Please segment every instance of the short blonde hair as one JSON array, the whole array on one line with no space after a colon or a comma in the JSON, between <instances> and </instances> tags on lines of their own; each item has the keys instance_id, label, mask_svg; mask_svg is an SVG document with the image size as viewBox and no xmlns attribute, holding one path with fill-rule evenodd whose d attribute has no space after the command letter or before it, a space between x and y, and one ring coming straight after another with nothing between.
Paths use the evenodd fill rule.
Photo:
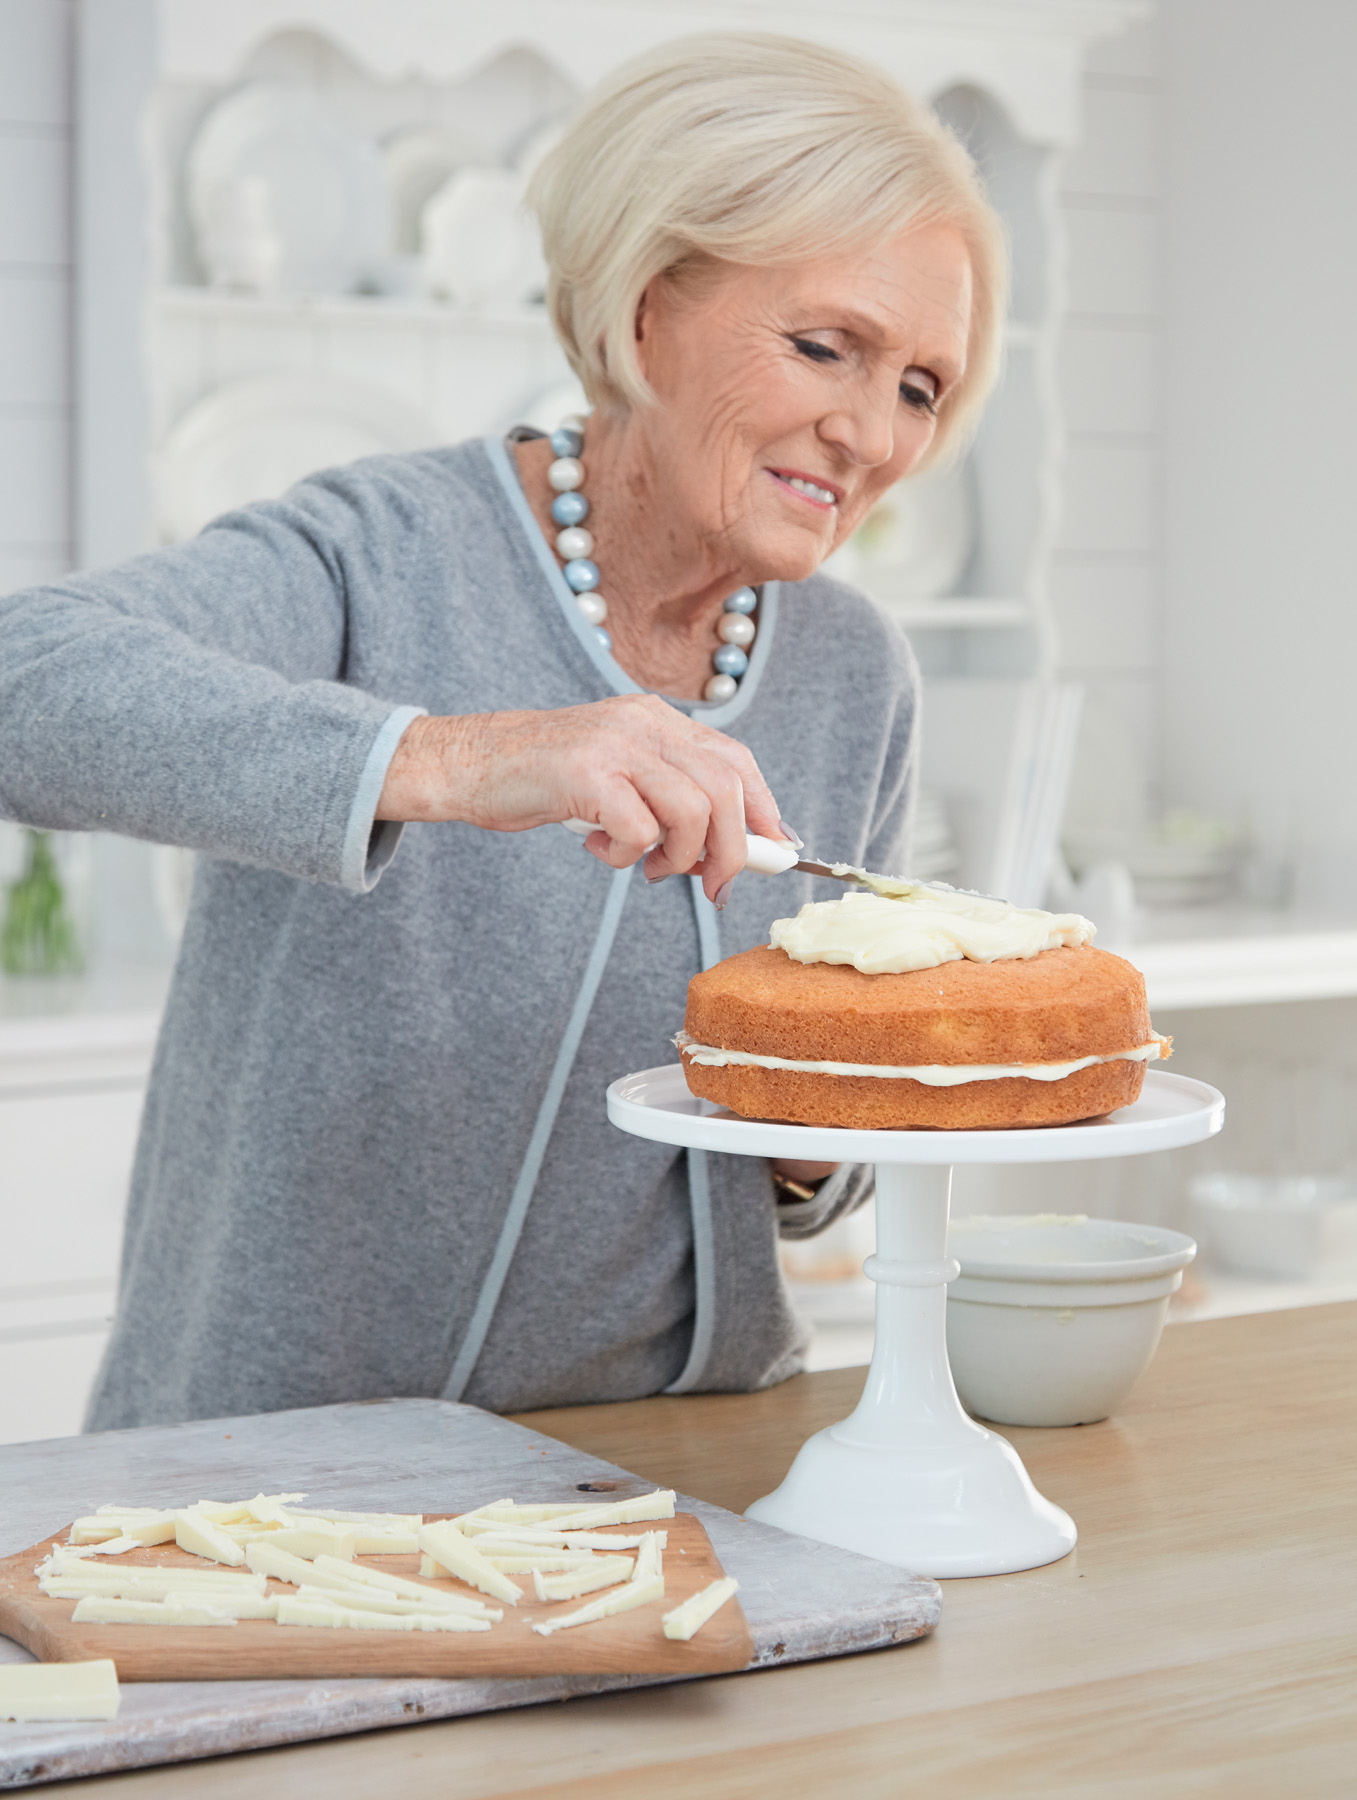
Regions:
<instances>
[{"instance_id":1,"label":"short blonde hair","mask_svg":"<svg viewBox=\"0 0 1357 1800\"><path fill-rule=\"evenodd\" d=\"M597 89L534 175L527 199L540 221L549 273L548 302L554 327L573 368L594 405L639 406L654 401L636 358L635 319L640 298L655 276L712 261L763 266L819 258L936 222L956 225L967 243L972 268L973 304L965 376L944 399L929 462L936 462L967 441L997 372L1007 291L1007 259L1002 227L987 201L971 157L939 119L879 69L848 55L800 40L765 33L713 33L676 40L625 64Z\"/></svg>"}]
</instances>

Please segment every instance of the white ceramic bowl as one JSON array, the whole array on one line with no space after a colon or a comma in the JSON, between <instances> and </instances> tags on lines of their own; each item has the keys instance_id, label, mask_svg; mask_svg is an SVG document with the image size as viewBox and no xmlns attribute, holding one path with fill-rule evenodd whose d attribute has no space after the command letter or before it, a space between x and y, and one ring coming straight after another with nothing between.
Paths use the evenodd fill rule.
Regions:
<instances>
[{"instance_id":1,"label":"white ceramic bowl","mask_svg":"<svg viewBox=\"0 0 1357 1800\"><path fill-rule=\"evenodd\" d=\"M958 1393L969 1412L998 1423L1040 1426L1076 1425L1104 1419L1121 1403L1153 1357L1165 1322L1168 1305L1197 1249L1191 1237L1161 1228L1071 1215L963 1217L952 1220L947 1247L962 1269L948 1289L947 1346Z\"/></svg>"},{"instance_id":2,"label":"white ceramic bowl","mask_svg":"<svg viewBox=\"0 0 1357 1800\"><path fill-rule=\"evenodd\" d=\"M1221 1174L1196 1178L1190 1188L1193 1225L1213 1262L1236 1272L1279 1279L1309 1279L1357 1266L1357 1180L1351 1177L1277 1177Z\"/></svg>"}]
</instances>

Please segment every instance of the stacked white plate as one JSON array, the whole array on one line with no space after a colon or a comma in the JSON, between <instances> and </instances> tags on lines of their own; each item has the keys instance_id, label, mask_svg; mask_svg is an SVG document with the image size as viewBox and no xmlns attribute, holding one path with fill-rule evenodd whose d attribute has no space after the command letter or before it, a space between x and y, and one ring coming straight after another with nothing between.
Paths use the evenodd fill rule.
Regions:
<instances>
[{"instance_id":1,"label":"stacked white plate","mask_svg":"<svg viewBox=\"0 0 1357 1800\"><path fill-rule=\"evenodd\" d=\"M365 456L425 448L440 441L436 426L419 410L374 387L318 371L298 371L249 379L219 388L194 405L176 424L157 457L157 514L162 540L176 542L192 537L211 520L239 506L283 494L291 485L320 469L345 464Z\"/></svg>"},{"instance_id":2,"label":"stacked white plate","mask_svg":"<svg viewBox=\"0 0 1357 1800\"><path fill-rule=\"evenodd\" d=\"M286 292L347 293L359 288L386 254L389 238L389 207L381 160L376 147L322 97L301 86L263 82L239 88L212 107L192 144L187 163L188 207L205 261L210 262L212 236L231 197L244 192L264 195L268 229L276 236L280 254L275 283Z\"/></svg>"}]
</instances>

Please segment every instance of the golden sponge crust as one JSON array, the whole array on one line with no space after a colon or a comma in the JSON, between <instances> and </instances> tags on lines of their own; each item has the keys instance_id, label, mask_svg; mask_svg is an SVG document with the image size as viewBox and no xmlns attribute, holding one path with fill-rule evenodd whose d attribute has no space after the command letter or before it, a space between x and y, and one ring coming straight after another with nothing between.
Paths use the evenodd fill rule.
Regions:
<instances>
[{"instance_id":1,"label":"golden sponge crust","mask_svg":"<svg viewBox=\"0 0 1357 1800\"><path fill-rule=\"evenodd\" d=\"M1149 1042L1152 1032L1142 975L1130 963L1106 951L1086 947L1049 950L1031 959L989 963L958 961L934 969L868 976L847 965L794 963L783 951L762 946L724 960L691 981L684 1030L699 1044L792 1060L891 1065L1045 1063L1115 1055ZM1123 1060L1091 1066L1055 1083L1007 1077L941 1088L905 1079L829 1075L741 1066L706 1067L682 1058L690 1090L745 1116L853 1128L999 1129L1058 1124L1102 1115L1138 1098L1145 1064Z\"/></svg>"},{"instance_id":2,"label":"golden sponge crust","mask_svg":"<svg viewBox=\"0 0 1357 1800\"><path fill-rule=\"evenodd\" d=\"M1123 1060L1089 1066L1056 1083L1021 1078L988 1080L942 1089L906 1079L831 1076L744 1066L705 1067L684 1056L684 1069L690 1091L724 1106L743 1117L855 1129L1011 1129L1058 1125L1103 1115L1137 1100L1144 1080L1145 1064Z\"/></svg>"}]
</instances>

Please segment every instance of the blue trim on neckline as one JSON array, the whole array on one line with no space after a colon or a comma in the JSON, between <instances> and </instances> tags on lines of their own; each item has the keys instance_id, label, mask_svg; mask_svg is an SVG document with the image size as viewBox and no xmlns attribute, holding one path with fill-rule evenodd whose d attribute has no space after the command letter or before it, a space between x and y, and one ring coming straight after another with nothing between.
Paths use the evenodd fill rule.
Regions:
<instances>
[{"instance_id":1,"label":"blue trim on neckline","mask_svg":"<svg viewBox=\"0 0 1357 1800\"><path fill-rule=\"evenodd\" d=\"M601 645L592 626L584 618L528 502L514 462L502 437L490 436L482 440L487 457L526 536L569 628L605 682L618 694L649 692L640 686ZM763 584L758 629L748 669L732 699L719 705L662 695L668 703L705 724L720 728L737 718L751 705L771 652L781 584L775 581Z\"/></svg>"}]
</instances>

